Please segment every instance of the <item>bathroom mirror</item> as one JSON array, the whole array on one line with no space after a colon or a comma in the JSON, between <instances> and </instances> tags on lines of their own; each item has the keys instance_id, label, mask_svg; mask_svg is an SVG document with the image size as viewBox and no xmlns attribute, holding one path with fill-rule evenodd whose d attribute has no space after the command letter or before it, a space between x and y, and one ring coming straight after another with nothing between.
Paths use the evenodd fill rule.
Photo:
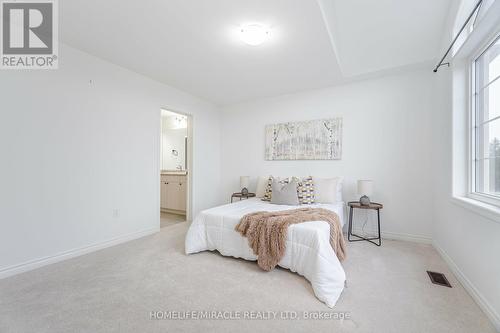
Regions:
<instances>
[{"instance_id":1,"label":"bathroom mirror","mask_svg":"<svg viewBox=\"0 0 500 333\"><path fill-rule=\"evenodd\" d=\"M188 134L187 123L187 117L183 115L167 110L162 110L161 115L162 119L161 124L161 169L165 171L186 171L187 161L187 138Z\"/></svg>"}]
</instances>

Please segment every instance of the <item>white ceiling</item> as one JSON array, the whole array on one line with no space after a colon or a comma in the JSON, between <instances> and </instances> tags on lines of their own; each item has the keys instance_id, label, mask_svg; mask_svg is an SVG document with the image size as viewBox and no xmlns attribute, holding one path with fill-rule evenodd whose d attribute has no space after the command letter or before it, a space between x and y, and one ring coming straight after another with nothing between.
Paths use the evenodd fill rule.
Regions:
<instances>
[{"instance_id":1,"label":"white ceiling","mask_svg":"<svg viewBox=\"0 0 500 333\"><path fill-rule=\"evenodd\" d=\"M412 1L390 0L183 0L152 0L134 1L112 0L60 0L61 40L70 45L218 104L225 105L246 100L330 86L344 82L358 75L437 59L451 0L426 0ZM249 46L237 39L240 24L258 22L271 26L271 40L260 46Z\"/></svg>"},{"instance_id":2,"label":"white ceiling","mask_svg":"<svg viewBox=\"0 0 500 333\"><path fill-rule=\"evenodd\" d=\"M416 1L388 0L378 0L374 1L366 0L329 0L333 2L331 31L343 74L348 77L435 60L441 55L439 53L451 5L451 0L420 0Z\"/></svg>"}]
</instances>

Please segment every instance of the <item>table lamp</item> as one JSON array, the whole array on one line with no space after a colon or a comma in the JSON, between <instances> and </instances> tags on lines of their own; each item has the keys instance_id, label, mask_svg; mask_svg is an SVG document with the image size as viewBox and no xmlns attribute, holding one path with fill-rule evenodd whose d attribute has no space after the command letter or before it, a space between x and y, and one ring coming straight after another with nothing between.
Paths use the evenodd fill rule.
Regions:
<instances>
[{"instance_id":1,"label":"table lamp","mask_svg":"<svg viewBox=\"0 0 500 333\"><path fill-rule=\"evenodd\" d=\"M364 206L369 206L370 204L370 200L368 196L372 195L373 191L373 181L371 180L358 180L357 185L357 191L360 196L361 194L361 196L359 200L360 204Z\"/></svg>"},{"instance_id":2,"label":"table lamp","mask_svg":"<svg viewBox=\"0 0 500 333\"><path fill-rule=\"evenodd\" d=\"M243 195L247 195L248 193L249 180L249 176L240 176L240 184L241 192Z\"/></svg>"}]
</instances>

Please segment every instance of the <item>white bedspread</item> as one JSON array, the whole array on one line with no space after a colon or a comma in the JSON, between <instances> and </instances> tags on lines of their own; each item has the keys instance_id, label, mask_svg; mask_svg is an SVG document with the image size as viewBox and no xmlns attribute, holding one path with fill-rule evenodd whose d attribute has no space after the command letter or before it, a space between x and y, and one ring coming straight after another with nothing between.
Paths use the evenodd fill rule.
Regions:
<instances>
[{"instance_id":1,"label":"white bedspread","mask_svg":"<svg viewBox=\"0 0 500 333\"><path fill-rule=\"evenodd\" d=\"M321 221L314 221L289 226L285 254L278 265L298 273L308 279L312 285L316 297L330 307L335 305L344 287L345 273L329 241L329 223ZM258 211L276 211L294 209L298 206L274 205L256 198L252 198L202 211L193 222L188 231L185 242L185 248L187 255L207 250L218 250L223 256L231 256L248 260L256 260L257 258L248 244L247 239L234 230L243 215ZM307 206L328 209L337 213L343 226L344 223L344 202L335 204L323 204L303 205L299 207Z\"/></svg>"}]
</instances>

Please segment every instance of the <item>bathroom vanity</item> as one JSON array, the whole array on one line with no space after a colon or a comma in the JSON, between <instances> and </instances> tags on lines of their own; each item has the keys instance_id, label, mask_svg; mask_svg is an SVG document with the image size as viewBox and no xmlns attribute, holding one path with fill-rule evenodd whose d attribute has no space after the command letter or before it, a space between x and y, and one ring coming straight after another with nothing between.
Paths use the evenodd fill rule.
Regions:
<instances>
[{"instance_id":1,"label":"bathroom vanity","mask_svg":"<svg viewBox=\"0 0 500 333\"><path fill-rule=\"evenodd\" d=\"M187 171L161 171L161 211L184 215L186 214L187 198Z\"/></svg>"}]
</instances>

